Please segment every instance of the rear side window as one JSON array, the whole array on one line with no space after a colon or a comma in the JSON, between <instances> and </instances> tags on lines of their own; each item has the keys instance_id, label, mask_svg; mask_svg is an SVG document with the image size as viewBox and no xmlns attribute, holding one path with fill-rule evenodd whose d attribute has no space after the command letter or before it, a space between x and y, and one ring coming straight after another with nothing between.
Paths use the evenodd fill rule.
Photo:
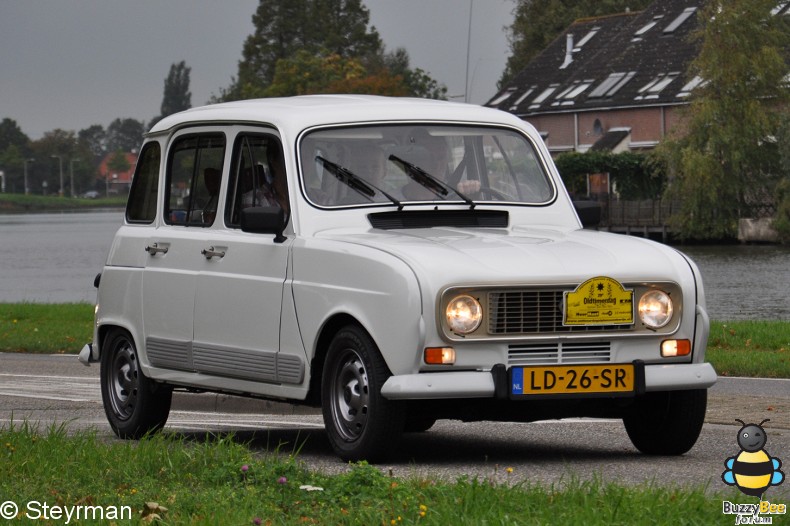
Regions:
<instances>
[{"instance_id":1,"label":"rear side window","mask_svg":"<svg viewBox=\"0 0 790 526\"><path fill-rule=\"evenodd\" d=\"M161 149L158 142L150 142L145 144L140 155L134 175L127 205L126 216L127 221L133 223L151 223L155 220L158 195Z\"/></svg>"},{"instance_id":2,"label":"rear side window","mask_svg":"<svg viewBox=\"0 0 790 526\"><path fill-rule=\"evenodd\" d=\"M188 135L174 141L169 154L165 219L169 225L210 226L214 221L217 209L225 145L225 136L221 134Z\"/></svg>"}]
</instances>

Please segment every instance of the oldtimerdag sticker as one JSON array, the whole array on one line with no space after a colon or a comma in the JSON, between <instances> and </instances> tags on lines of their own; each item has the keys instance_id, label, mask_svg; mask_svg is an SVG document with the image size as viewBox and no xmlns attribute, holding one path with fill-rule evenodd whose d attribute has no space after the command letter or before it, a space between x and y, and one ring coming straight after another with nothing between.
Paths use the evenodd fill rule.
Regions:
<instances>
[{"instance_id":1,"label":"oldtimerdag sticker","mask_svg":"<svg viewBox=\"0 0 790 526\"><path fill-rule=\"evenodd\" d=\"M617 280L603 276L588 279L571 292L564 292L564 310L563 325L614 325L633 324L633 290L625 289Z\"/></svg>"}]
</instances>

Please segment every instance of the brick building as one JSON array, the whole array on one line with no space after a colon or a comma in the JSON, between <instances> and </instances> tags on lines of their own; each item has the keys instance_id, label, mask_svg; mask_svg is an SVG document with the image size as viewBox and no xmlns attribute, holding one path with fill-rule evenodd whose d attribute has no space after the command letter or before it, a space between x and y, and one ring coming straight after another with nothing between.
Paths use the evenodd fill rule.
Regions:
<instances>
[{"instance_id":1,"label":"brick building","mask_svg":"<svg viewBox=\"0 0 790 526\"><path fill-rule=\"evenodd\" d=\"M702 83L702 78L688 78L689 63L697 56L699 43L691 37L698 26L698 14L703 0L657 0L643 11L577 20L572 24L506 86L486 104L515 114L534 125L543 136L552 154L599 149L615 151L652 149L681 121L680 110L687 105L691 92ZM788 14L790 2L777 3L773 15Z\"/></svg>"}]
</instances>

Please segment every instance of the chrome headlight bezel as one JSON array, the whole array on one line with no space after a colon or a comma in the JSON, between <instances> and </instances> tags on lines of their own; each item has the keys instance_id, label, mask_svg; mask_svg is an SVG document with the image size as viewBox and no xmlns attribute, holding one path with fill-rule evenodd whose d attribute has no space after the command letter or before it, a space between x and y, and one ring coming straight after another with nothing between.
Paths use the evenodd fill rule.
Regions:
<instances>
[{"instance_id":1,"label":"chrome headlight bezel","mask_svg":"<svg viewBox=\"0 0 790 526\"><path fill-rule=\"evenodd\" d=\"M670 295L662 290L658 289L652 289L642 294L638 303L637 310L640 321L647 327L654 330L663 328L673 319L674 307L672 299Z\"/></svg>"}]
</instances>

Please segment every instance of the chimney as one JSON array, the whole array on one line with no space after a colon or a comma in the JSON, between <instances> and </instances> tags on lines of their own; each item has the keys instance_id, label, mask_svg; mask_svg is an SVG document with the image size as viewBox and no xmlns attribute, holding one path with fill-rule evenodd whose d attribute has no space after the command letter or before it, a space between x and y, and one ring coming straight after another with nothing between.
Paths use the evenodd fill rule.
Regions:
<instances>
[{"instance_id":1,"label":"chimney","mask_svg":"<svg viewBox=\"0 0 790 526\"><path fill-rule=\"evenodd\" d=\"M573 59L572 55L574 46L573 38L573 34L566 34L566 50L564 62L562 64L559 69L564 69L572 63Z\"/></svg>"}]
</instances>

